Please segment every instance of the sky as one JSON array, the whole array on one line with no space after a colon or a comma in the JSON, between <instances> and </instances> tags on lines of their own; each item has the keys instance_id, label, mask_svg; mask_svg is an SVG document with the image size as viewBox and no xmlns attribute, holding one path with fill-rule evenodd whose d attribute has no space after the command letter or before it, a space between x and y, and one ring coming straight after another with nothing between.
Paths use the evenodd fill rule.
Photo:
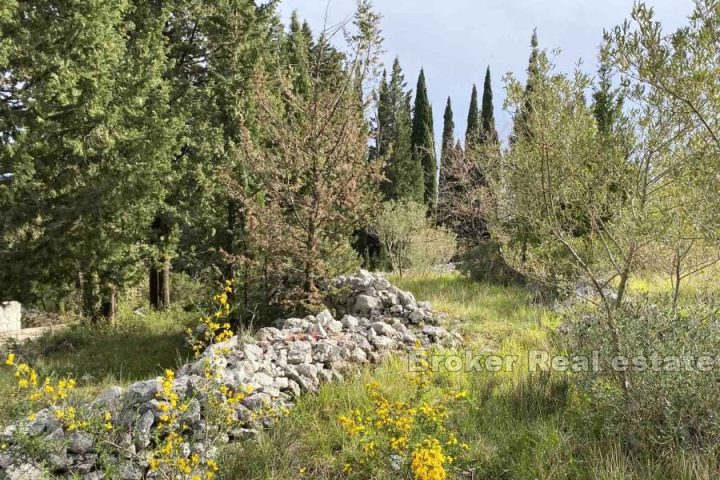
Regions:
<instances>
[{"instance_id":1,"label":"sky","mask_svg":"<svg viewBox=\"0 0 720 480\"><path fill-rule=\"evenodd\" d=\"M472 85L476 83L481 93L486 66L491 68L497 128L501 137L507 137L511 129L510 115L501 108L504 98L502 77L510 71L524 81L530 49L530 40L533 29L537 28L540 47L550 50L560 48L562 53L554 60L560 71L572 71L580 60L584 71L594 73L603 31L621 23L630 13L634 0L374 0L375 9L383 16L382 25L385 55L384 62L389 68L395 56L399 56L409 87L414 89L421 66L425 71L429 96L433 106L436 136L441 136L442 118L447 98L451 97L455 119L457 137L463 139ZM311 25L316 34L322 30L327 15L327 25L337 24L353 14L356 0L283 0L279 9L286 22L294 10ZM692 9L692 0L648 0L648 4L654 6L657 16L668 32L684 24Z\"/></svg>"}]
</instances>

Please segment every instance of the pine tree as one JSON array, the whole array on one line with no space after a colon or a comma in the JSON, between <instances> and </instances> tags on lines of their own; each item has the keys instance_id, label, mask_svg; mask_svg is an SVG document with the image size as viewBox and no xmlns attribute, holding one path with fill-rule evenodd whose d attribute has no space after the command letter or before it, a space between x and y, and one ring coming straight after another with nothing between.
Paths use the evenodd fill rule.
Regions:
<instances>
[{"instance_id":1,"label":"pine tree","mask_svg":"<svg viewBox=\"0 0 720 480\"><path fill-rule=\"evenodd\" d=\"M473 148L478 143L479 139L481 126L480 121L479 114L478 93L476 85L473 86L468 114L465 138L465 149L466 151Z\"/></svg>"},{"instance_id":2,"label":"pine tree","mask_svg":"<svg viewBox=\"0 0 720 480\"><path fill-rule=\"evenodd\" d=\"M413 157L419 160L423 170L424 186L424 200L432 213L436 203L437 163L435 153L432 110L428 97L424 72L422 68L418 78L413 115L412 141Z\"/></svg>"},{"instance_id":3,"label":"pine tree","mask_svg":"<svg viewBox=\"0 0 720 480\"><path fill-rule=\"evenodd\" d=\"M301 24L296 10L291 17L289 32L286 39L285 48L285 59L291 71L295 90L301 94L307 94L310 87L310 72L309 57L312 46L312 33L307 23Z\"/></svg>"},{"instance_id":4,"label":"pine tree","mask_svg":"<svg viewBox=\"0 0 720 480\"><path fill-rule=\"evenodd\" d=\"M480 129L482 133L481 138L481 143L486 144L496 144L498 141L498 136L495 124L494 114L493 95L491 81L490 67L488 65L486 72L484 83L483 94L482 98L481 127Z\"/></svg>"}]
</instances>

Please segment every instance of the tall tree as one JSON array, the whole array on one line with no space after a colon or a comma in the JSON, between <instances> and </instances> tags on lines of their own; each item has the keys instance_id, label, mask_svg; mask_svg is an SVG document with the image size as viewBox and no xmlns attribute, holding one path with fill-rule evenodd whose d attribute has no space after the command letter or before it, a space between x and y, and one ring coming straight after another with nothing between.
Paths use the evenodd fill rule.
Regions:
<instances>
[{"instance_id":1,"label":"tall tree","mask_svg":"<svg viewBox=\"0 0 720 480\"><path fill-rule=\"evenodd\" d=\"M415 95L415 104L413 114L412 145L414 158L418 159L423 168L424 186L424 201L429 207L430 212L434 211L436 202L437 186L437 164L435 151L432 110L428 97L424 70L421 69L418 79Z\"/></svg>"},{"instance_id":2,"label":"tall tree","mask_svg":"<svg viewBox=\"0 0 720 480\"><path fill-rule=\"evenodd\" d=\"M137 277L145 257L148 230L167 190L171 161L176 152L179 123L168 111L170 89L165 74L169 66L166 48L161 40L167 12L152 4L114 0L106 2L85 2L57 5L44 2L22 2L13 18L2 22L2 38L11 37L14 46L3 69L4 113L13 141L2 145L1 157L15 175L10 187L15 203L11 229L3 232L4 241L17 242L12 249L13 264L26 267L26 273L48 283L70 284L75 277L82 288L85 315L94 318L113 317L118 290ZM21 288L31 282L19 277L12 283Z\"/></svg>"},{"instance_id":3,"label":"tall tree","mask_svg":"<svg viewBox=\"0 0 720 480\"><path fill-rule=\"evenodd\" d=\"M476 145L479 140L480 129L481 127L479 113L478 93L476 85L473 86L467 119L467 123L465 137L465 150L472 149Z\"/></svg>"},{"instance_id":4,"label":"tall tree","mask_svg":"<svg viewBox=\"0 0 720 480\"><path fill-rule=\"evenodd\" d=\"M532 94L538 81L538 76L540 73L540 52L536 28L531 36L531 53L529 59L527 71L527 77L524 92L525 102L519 105L517 113L514 117L513 128L513 132L511 138L511 143L517 141L520 137L532 135L528 119L532 112L533 107L532 100Z\"/></svg>"},{"instance_id":5,"label":"tall tree","mask_svg":"<svg viewBox=\"0 0 720 480\"><path fill-rule=\"evenodd\" d=\"M455 128L453 111L450 97L448 97L443 119L444 120L443 129L441 153L441 171L444 164L449 163L455 147L455 137L454 130Z\"/></svg>"},{"instance_id":6,"label":"tall tree","mask_svg":"<svg viewBox=\"0 0 720 480\"><path fill-rule=\"evenodd\" d=\"M481 143L486 144L496 144L498 141L498 136L495 124L492 86L490 68L488 65L485 75L482 102L482 107L480 127L481 135Z\"/></svg>"},{"instance_id":7,"label":"tall tree","mask_svg":"<svg viewBox=\"0 0 720 480\"><path fill-rule=\"evenodd\" d=\"M391 77L389 82L384 78L380 86L377 121L376 148L378 153L385 163L385 174L386 180L381 187L386 199L406 199L422 203L424 199L424 189L423 170L419 157L413 155L411 139L412 131L411 100L399 60L397 57L393 63Z\"/></svg>"},{"instance_id":8,"label":"tall tree","mask_svg":"<svg viewBox=\"0 0 720 480\"><path fill-rule=\"evenodd\" d=\"M245 138L244 147L249 156L248 167L262 192L263 204L259 203L255 195L235 183L233 190L255 226L250 233L253 243L267 258L267 275L286 288L284 298L307 301L313 304L320 303L319 287L322 280L350 268L357 259L350 247L351 235L365 223L370 212L376 205L379 174L376 162L367 162L368 135L365 106L359 101L357 83L367 80L367 72L372 70L378 38L377 26L378 18L368 7L369 2L361 2L356 17L357 36L348 36L353 57L343 58L341 69L329 71L325 60L313 58L309 96L295 92L291 76L284 72L278 80L284 102L279 102L271 87L275 80L261 74L256 77L258 117L264 128L257 139L248 132ZM343 80L339 83L329 82L326 73ZM321 56L324 50L318 49L312 53Z\"/></svg>"},{"instance_id":9,"label":"tall tree","mask_svg":"<svg viewBox=\"0 0 720 480\"><path fill-rule=\"evenodd\" d=\"M606 136L612 133L615 125L622 113L623 99L612 86L611 71L611 67L605 59L601 58L597 76L598 84L592 94L593 102L592 106L598 129L601 134Z\"/></svg>"}]
</instances>

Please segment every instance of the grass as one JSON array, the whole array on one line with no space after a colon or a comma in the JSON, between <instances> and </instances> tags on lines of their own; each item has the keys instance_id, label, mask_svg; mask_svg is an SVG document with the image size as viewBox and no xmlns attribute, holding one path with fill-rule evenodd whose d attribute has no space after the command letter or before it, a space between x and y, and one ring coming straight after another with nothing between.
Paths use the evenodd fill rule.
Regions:
<instances>
[{"instance_id":1,"label":"grass","mask_svg":"<svg viewBox=\"0 0 720 480\"><path fill-rule=\"evenodd\" d=\"M529 373L526 356L531 349L550 349L549 335L557 326L558 320L521 287L506 287L477 283L453 274L430 274L391 279L400 288L412 291L418 299L432 301L435 310L447 313L446 324L458 329L465 338L464 351L516 355L520 358L511 372L451 372L443 368L433 374L430 395L448 389L465 389L469 395L462 408L452 410L451 426L461 440L471 447L456 460L457 469L450 475L452 479L505 479L510 480L561 479L658 479L717 479L717 457L712 454L677 453L663 458L630 457L620 440L596 434L584 418L585 405L561 373ZM336 421L339 415L371 403L365 385L372 381L380 382L383 393L391 400L408 400L412 394L407 363L399 357L378 367L362 369L342 383L324 385L317 394L302 396L290 414L254 439L227 447L222 453L221 479L325 479L348 478L342 471L343 464L363 456ZM89 396L111 384L124 384L160 374L164 368L177 366L190 356L183 341L186 325L197 321L198 314L176 310L139 317L126 307L115 326L100 327L78 324L71 329L23 346L18 352L43 374L75 375L83 392ZM0 368L0 424L8 422L15 412L10 394L13 380L8 371ZM349 478L405 479L388 467L371 477L355 476ZM638 291L655 288L656 280L632 285Z\"/></svg>"},{"instance_id":2,"label":"grass","mask_svg":"<svg viewBox=\"0 0 720 480\"><path fill-rule=\"evenodd\" d=\"M159 375L167 368L175 368L191 356L185 341L185 329L196 320L198 315L175 309L165 312L148 311L144 317L135 314L126 304L121 309L114 325L94 325L77 321L66 330L50 334L29 343L12 348L21 359L33 365L41 377L52 375L59 376L69 376L77 379L79 387L78 394L91 396L111 385L124 385ZM4 400L0 410L0 425L9 422L17 412L11 396L15 383L12 373L9 369L0 368L0 397Z\"/></svg>"},{"instance_id":3,"label":"grass","mask_svg":"<svg viewBox=\"0 0 720 480\"><path fill-rule=\"evenodd\" d=\"M455 325L464 335L468 351L519 355L519 363L512 372L451 372L441 370L433 374L433 386L439 390L445 387L464 388L470 393L464 408L453 412L452 425L461 440L469 444L471 448L456 461L457 469L450 476L454 479L505 479L509 480L564 479L612 480L619 479L717 479L717 462L714 456L679 452L667 458L630 458L620 440L594 435L584 420L582 408L566 379L557 373L529 373L527 366L528 350L549 348L548 333L556 328L558 321L525 290L519 287L504 287L475 283L454 274L411 276L391 280L401 288L412 291L418 299L431 301L437 310L448 313L447 323ZM395 360L373 370L364 368L356 378L343 383L323 386L318 394L303 397L290 414L271 429L262 433L254 440L231 446L224 452L221 477L227 479L258 479L277 480L291 478L332 479L348 477L342 470L343 463L360 455L337 423L338 416L371 402L364 386L371 381L381 382L383 393L392 400L408 398L408 370L405 361ZM387 479L404 477L389 469L367 476L349 477Z\"/></svg>"}]
</instances>

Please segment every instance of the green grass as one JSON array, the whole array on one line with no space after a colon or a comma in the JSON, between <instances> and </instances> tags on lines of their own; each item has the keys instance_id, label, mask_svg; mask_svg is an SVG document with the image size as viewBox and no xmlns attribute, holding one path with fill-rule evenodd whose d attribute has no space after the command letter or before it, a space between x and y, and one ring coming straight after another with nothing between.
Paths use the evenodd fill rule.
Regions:
<instances>
[{"instance_id":1,"label":"green grass","mask_svg":"<svg viewBox=\"0 0 720 480\"><path fill-rule=\"evenodd\" d=\"M436 311L446 312L445 324L458 329L465 338L464 350L516 355L521 359L512 372L449 372L443 369L433 374L430 395L445 389L466 389L470 398L452 412L451 426L462 442L468 443L471 448L455 460L458 468L450 475L452 479L505 479L510 480L561 479L669 479L709 479L718 477L717 456L678 452L662 458L630 458L619 439L598 436L583 418L587 408L560 373L529 373L526 363L529 349L550 349L549 336L559 321L524 288L480 284L453 274L427 275L390 279L401 288L412 291L418 299L431 301ZM337 416L371 403L365 385L371 381L381 382L383 392L390 400L408 400L412 394L407 363L399 358L377 367L359 370L356 376L348 375L345 382L323 386L317 394L303 396L291 413L257 438L230 446L222 453L221 479L332 479L349 477L341 471L345 462L363 455L338 425ZM160 374L165 368L177 366L190 356L183 339L186 326L197 321L198 314L176 310L139 317L125 306L116 325L101 327L79 324L66 331L23 346L18 352L42 374L71 375L78 379L81 394L91 395L111 384L124 384ZM8 370L0 369L0 425L11 420L16 411L10 394L14 380ZM632 285L636 291L659 288L657 280ZM388 469L376 474L377 479L405 478Z\"/></svg>"},{"instance_id":2,"label":"green grass","mask_svg":"<svg viewBox=\"0 0 720 480\"><path fill-rule=\"evenodd\" d=\"M185 340L185 329L197 319L198 315L175 309L165 312L147 312L145 317L135 315L129 307L123 306L114 325L94 325L82 322L72 323L68 329L42 337L36 340L13 348L20 359L32 365L38 372L41 378L49 375L73 377L77 379L80 395L92 395L111 385L124 385L161 374L165 368L175 368L191 356ZM12 371L7 368L0 368L0 396L3 400L0 410L0 425L9 422L17 412L11 396L15 383Z\"/></svg>"},{"instance_id":3,"label":"green grass","mask_svg":"<svg viewBox=\"0 0 720 480\"><path fill-rule=\"evenodd\" d=\"M450 476L455 479L593 479L708 479L717 477L717 462L713 455L683 454L662 458L630 458L618 439L594 436L583 420L583 411L566 379L556 373L529 373L525 360L528 350L549 348L548 333L557 327L557 321L546 308L533 302L532 296L520 287L503 287L476 283L455 274L410 276L391 280L401 288L412 291L418 299L432 301L436 310L448 313L446 323L455 325L465 336L467 350L520 355L521 360L512 372L438 372L433 375L434 388L461 388L469 391L469 400L462 409L453 412L452 425L461 440L469 444L471 448L456 461L457 468ZM324 479L349 478L342 471L343 463L360 455L338 425L337 417L351 410L371 403L364 385L371 381L380 381L384 394L392 400L407 399L409 394L407 364L397 359L377 368L361 370L358 377L342 383L323 386L318 394L303 396L291 414L256 439L229 447L224 453L221 477L227 479L274 479L301 478ZM380 479L404 478L388 469L372 477Z\"/></svg>"}]
</instances>

